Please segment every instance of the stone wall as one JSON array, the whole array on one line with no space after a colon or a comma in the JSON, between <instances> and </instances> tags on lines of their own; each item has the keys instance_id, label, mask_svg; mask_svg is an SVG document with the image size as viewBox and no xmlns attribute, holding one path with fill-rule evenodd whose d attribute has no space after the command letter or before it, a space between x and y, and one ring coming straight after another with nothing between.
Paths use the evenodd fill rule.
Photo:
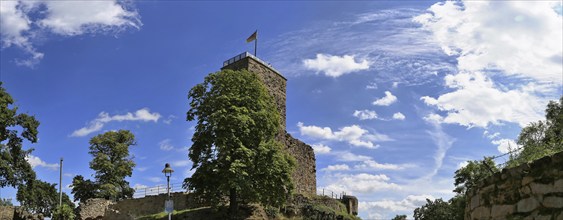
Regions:
<instances>
[{"instance_id":1,"label":"stone wall","mask_svg":"<svg viewBox=\"0 0 563 220\"><path fill-rule=\"evenodd\" d=\"M269 93L273 97L282 118L282 127L277 137L278 141L285 143L286 148L291 155L297 160L296 168L292 176L296 193L316 195L316 164L314 152L312 147L293 137L286 132L286 83L287 79L276 70L262 61L252 56L248 56L222 67L225 69L239 70L244 69L257 74L268 89Z\"/></svg>"},{"instance_id":2,"label":"stone wall","mask_svg":"<svg viewBox=\"0 0 563 220\"><path fill-rule=\"evenodd\" d=\"M159 194L161 195L147 196L142 198L121 200L117 202L112 202L108 200L96 198L87 200L86 203L80 203L80 220L95 219L108 219L117 220L124 219L122 220L134 219L139 217L163 212L165 201L168 197L167 194ZM194 198L189 194L180 192L178 193L171 193L171 197L174 202L174 210L182 210L194 208L202 206L202 204L194 200Z\"/></svg>"},{"instance_id":3,"label":"stone wall","mask_svg":"<svg viewBox=\"0 0 563 220\"><path fill-rule=\"evenodd\" d=\"M292 176L293 181L296 193L305 194L316 195L316 162L314 152L312 147L297 139L293 138L290 134L286 133L285 138L284 136L285 145L290 154L296 159L296 166Z\"/></svg>"},{"instance_id":4,"label":"stone wall","mask_svg":"<svg viewBox=\"0 0 563 220\"><path fill-rule=\"evenodd\" d=\"M44 219L42 215L41 214L37 215L32 214L26 211L20 207L18 206L0 206L0 220L40 220Z\"/></svg>"},{"instance_id":5,"label":"stone wall","mask_svg":"<svg viewBox=\"0 0 563 220\"><path fill-rule=\"evenodd\" d=\"M465 210L465 220L484 219L528 219L563 220L563 151L554 155L545 157L528 164L523 164L517 167L502 170L502 172L496 173L481 183L476 190L470 190L467 195L468 200Z\"/></svg>"},{"instance_id":6,"label":"stone wall","mask_svg":"<svg viewBox=\"0 0 563 220\"><path fill-rule=\"evenodd\" d=\"M14 217L14 207L12 206L0 206L0 220L12 220Z\"/></svg>"}]
</instances>

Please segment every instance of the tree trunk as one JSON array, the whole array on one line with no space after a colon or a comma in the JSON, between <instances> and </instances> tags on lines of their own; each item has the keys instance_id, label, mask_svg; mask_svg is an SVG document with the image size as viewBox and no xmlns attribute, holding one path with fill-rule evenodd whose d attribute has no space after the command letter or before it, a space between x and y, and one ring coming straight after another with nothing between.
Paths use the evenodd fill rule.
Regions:
<instances>
[{"instance_id":1,"label":"tree trunk","mask_svg":"<svg viewBox=\"0 0 563 220\"><path fill-rule=\"evenodd\" d=\"M237 219L238 205L237 196L237 192L235 188L231 188L230 191L229 200L229 211L230 219Z\"/></svg>"}]
</instances>

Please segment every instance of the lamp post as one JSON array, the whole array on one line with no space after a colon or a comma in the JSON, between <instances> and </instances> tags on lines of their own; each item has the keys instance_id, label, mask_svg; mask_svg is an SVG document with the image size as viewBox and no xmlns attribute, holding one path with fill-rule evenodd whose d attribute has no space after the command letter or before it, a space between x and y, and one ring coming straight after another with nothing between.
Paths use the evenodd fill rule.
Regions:
<instances>
[{"instance_id":1,"label":"lamp post","mask_svg":"<svg viewBox=\"0 0 563 220\"><path fill-rule=\"evenodd\" d=\"M167 178L167 189L168 199L165 203L165 211L168 212L168 219L171 220L171 215L173 211L173 203L171 199L170 192L170 175L175 171L171 168L169 163L167 163L166 162L165 167L162 171L164 173Z\"/></svg>"}]
</instances>

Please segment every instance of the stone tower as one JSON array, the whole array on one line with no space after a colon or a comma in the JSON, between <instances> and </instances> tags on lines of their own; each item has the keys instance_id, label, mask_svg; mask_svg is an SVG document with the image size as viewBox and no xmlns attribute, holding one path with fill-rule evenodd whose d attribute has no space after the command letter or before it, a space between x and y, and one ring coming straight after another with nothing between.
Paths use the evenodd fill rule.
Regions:
<instances>
[{"instance_id":1,"label":"stone tower","mask_svg":"<svg viewBox=\"0 0 563 220\"><path fill-rule=\"evenodd\" d=\"M297 164L292 177L296 193L305 194L316 194L316 165L314 152L312 147L293 137L286 132L286 87L287 79L270 65L247 52L245 52L234 57L224 62L222 69L240 70L245 69L258 75L261 80L266 86L271 96L273 97L281 116L281 128L277 137L279 141L285 144L287 150L296 160Z\"/></svg>"}]
</instances>

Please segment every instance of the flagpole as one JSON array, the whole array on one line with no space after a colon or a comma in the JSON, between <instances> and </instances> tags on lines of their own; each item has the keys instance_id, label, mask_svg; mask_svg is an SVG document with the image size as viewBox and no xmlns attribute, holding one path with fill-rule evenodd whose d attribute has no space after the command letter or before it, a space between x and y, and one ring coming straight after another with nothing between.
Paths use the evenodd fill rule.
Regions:
<instances>
[{"instance_id":1,"label":"flagpole","mask_svg":"<svg viewBox=\"0 0 563 220\"><path fill-rule=\"evenodd\" d=\"M254 56L257 57L257 44L258 38L256 37L255 41L255 45Z\"/></svg>"}]
</instances>

